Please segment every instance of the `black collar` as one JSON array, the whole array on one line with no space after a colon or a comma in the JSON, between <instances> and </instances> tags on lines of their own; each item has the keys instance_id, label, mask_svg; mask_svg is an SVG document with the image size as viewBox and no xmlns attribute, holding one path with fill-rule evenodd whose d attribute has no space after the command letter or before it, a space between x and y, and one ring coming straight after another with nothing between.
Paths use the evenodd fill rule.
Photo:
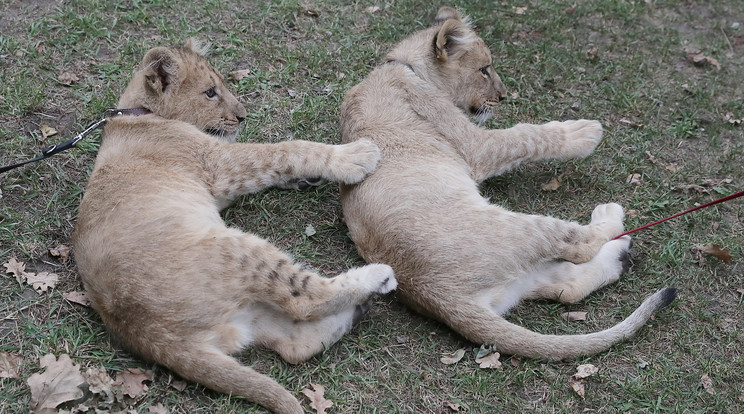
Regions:
<instances>
[{"instance_id":1,"label":"black collar","mask_svg":"<svg viewBox=\"0 0 744 414\"><path fill-rule=\"evenodd\" d=\"M79 134L73 138L60 144L52 145L42 148L41 155L29 160L8 166L0 167L0 173L2 173L27 164L48 158L58 153L74 147L80 141L95 130L103 126L109 119L126 115L136 116L149 114L152 112L145 108L129 108L125 109L107 109L104 113L103 117L98 121L92 124Z\"/></svg>"}]
</instances>

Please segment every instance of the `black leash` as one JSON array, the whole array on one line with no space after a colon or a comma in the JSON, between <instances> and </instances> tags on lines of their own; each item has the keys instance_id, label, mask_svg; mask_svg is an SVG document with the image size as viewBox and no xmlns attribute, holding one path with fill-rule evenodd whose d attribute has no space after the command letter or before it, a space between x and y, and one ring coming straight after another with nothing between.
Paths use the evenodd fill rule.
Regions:
<instances>
[{"instance_id":1,"label":"black leash","mask_svg":"<svg viewBox=\"0 0 744 414\"><path fill-rule=\"evenodd\" d=\"M82 132L71 139L62 143L48 146L42 148L41 155L29 160L8 166L0 167L0 174L27 164L39 161L47 158L76 146L78 142L97 129L103 126L111 118L126 115L143 115L151 113L148 109L142 108L131 108L127 109L107 109L104 113L103 117L89 126Z\"/></svg>"}]
</instances>

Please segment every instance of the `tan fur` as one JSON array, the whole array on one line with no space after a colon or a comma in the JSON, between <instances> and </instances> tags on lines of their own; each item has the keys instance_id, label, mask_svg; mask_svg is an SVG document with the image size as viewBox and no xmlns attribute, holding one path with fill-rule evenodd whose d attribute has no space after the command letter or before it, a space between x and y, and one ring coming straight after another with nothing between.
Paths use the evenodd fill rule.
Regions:
<instances>
[{"instance_id":1,"label":"tan fur","mask_svg":"<svg viewBox=\"0 0 744 414\"><path fill-rule=\"evenodd\" d=\"M218 391L246 397L278 413L303 413L298 400L273 380L242 365L228 355L254 344L269 347L291 363L301 363L338 340L366 310L366 303L373 294L387 293L397 285L388 265L372 265L354 269L333 278L325 278L307 270L263 239L225 226L218 212L238 195L256 192L271 186L296 187L299 182L324 178L351 184L361 180L374 169L380 156L377 147L366 140L338 146L302 141L262 144L230 143L247 113L225 86L221 77L197 51L198 47L191 42L181 49L155 48L148 52L141 67L121 98L118 108L145 107L153 114L113 118L107 123L99 153L79 213L73 247L81 276L94 307L113 336L134 353L168 367L180 375Z\"/></svg>"},{"instance_id":2,"label":"tan fur","mask_svg":"<svg viewBox=\"0 0 744 414\"><path fill-rule=\"evenodd\" d=\"M491 54L483 42L452 8L442 8L433 27L417 32L400 43L387 55L386 62L346 94L341 110L342 141L373 140L383 153L378 169L360 185L341 185L345 220L361 255L369 262L389 263L397 273L399 296L413 308L443 322L473 342L496 345L502 353L554 359L570 358L596 353L634 334L656 310L673 300L674 289L665 289L650 297L627 320L603 332L578 336L541 335L507 322L502 316L523 298L542 298L570 302L579 301L591 292L618 279L627 266L630 237L608 241L623 230L623 209L617 204L600 205L594 210L589 226L543 216L519 214L491 204L479 194L477 183L529 161L588 157L600 141L603 130L598 122L586 120L555 122L540 125L520 124L505 130L487 130L474 125L465 113L470 112L482 121L496 103L505 96L505 88L491 66Z\"/></svg>"}]
</instances>

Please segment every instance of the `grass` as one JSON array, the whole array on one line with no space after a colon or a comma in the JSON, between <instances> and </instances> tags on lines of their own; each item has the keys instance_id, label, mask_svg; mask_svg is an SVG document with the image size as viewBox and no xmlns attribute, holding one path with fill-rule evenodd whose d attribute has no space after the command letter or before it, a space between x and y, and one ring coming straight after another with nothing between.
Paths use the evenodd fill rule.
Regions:
<instances>
[{"instance_id":1,"label":"grass","mask_svg":"<svg viewBox=\"0 0 744 414\"><path fill-rule=\"evenodd\" d=\"M507 127L516 123L578 118L600 119L607 131L601 147L585 161L531 165L484 183L482 193L511 209L585 221L596 204L615 200L636 213L625 222L630 229L743 188L744 126L725 122L724 117L744 118L744 14L737 0L706 2L600 0L592 2L542 1L462 2L454 4L469 14L493 52L495 66L512 94L489 127ZM278 380L296 394L310 383L323 384L334 405L330 412L393 413L446 413L453 402L473 413L534 411L539 413L614 412L740 413L744 411L744 267L743 263L744 202L732 201L635 234L634 267L623 279L573 306L531 301L514 309L509 319L544 333L579 333L602 329L627 316L646 295L668 284L679 287L679 299L659 314L636 338L593 357L558 363L503 357L504 371L479 370L471 353L454 366L440 364L440 353L476 347L441 325L414 314L390 297L381 298L360 325L339 343L306 364L292 367L267 350L251 349L240 358ZM252 75L230 85L250 113L241 139L266 143L297 138L338 144L337 110L345 91L363 78L397 40L428 24L436 10L427 2L408 0L377 4L381 9L370 14L367 4L332 0L302 1L282 0L259 6L233 0L199 2L94 0L13 2L0 0L0 164L5 165L34 156L42 146L72 137L114 104L133 70L150 46L182 44L189 35L212 41L212 63L223 73L249 68ZM69 242L78 205L94 161L98 136L72 151L0 176L0 264L15 256L33 271L55 271L62 280L52 292L41 296L7 276L0 276L0 351L23 354L20 379L0 379L0 412L25 412L31 397L24 380L39 369L38 358L47 353L68 353L82 367L104 367L113 371L131 367L154 369L155 377L147 394L133 405L139 413L160 402L173 413L262 412L259 407L191 384L182 392L168 386L175 379L168 371L143 363L112 345L96 313L63 300L62 293L82 289L73 262L58 262L46 250ZM264 236L310 266L331 275L361 263L343 225L335 184L329 184L307 192L271 191L238 200L224 215L228 223ZM588 379L583 400L570 389L567 381L580 363L593 363L601 371ZM702 264L693 247L713 243L729 248L734 259L728 264L707 255ZM685 55L697 51L717 60L722 68L694 65ZM559 315L570 309L590 312L587 322L565 322ZM682 185L703 185L711 179L710 194L675 189ZM68 87L57 81L61 72L75 73L80 81ZM542 185L559 175L563 184L556 192L541 191ZM43 141L39 125L52 125L60 134ZM700 384L704 373L712 379L715 394L707 393ZM644 185L627 184L627 176L640 173ZM318 231L311 237L304 233L309 224Z\"/></svg>"}]
</instances>

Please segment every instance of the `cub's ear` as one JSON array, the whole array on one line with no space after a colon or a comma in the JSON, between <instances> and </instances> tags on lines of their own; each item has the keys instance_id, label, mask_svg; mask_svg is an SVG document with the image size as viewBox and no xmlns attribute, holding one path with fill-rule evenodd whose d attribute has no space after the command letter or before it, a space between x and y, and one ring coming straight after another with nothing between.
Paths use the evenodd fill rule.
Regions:
<instances>
[{"instance_id":1,"label":"cub's ear","mask_svg":"<svg viewBox=\"0 0 744 414\"><path fill-rule=\"evenodd\" d=\"M206 56L208 53L211 45L207 42L203 42L198 39L194 38L189 38L183 48L193 52L201 56Z\"/></svg>"},{"instance_id":2,"label":"cub's ear","mask_svg":"<svg viewBox=\"0 0 744 414\"><path fill-rule=\"evenodd\" d=\"M462 21L462 19L458 12L454 8L446 6L442 6L438 11L436 16L434 20L434 25L440 24L444 22L449 19L459 20Z\"/></svg>"},{"instance_id":3,"label":"cub's ear","mask_svg":"<svg viewBox=\"0 0 744 414\"><path fill-rule=\"evenodd\" d=\"M149 93L160 95L165 92L168 87L176 81L178 73L178 61L173 52L167 48L161 47L156 47L147 52L143 60L143 72L145 79L145 84Z\"/></svg>"},{"instance_id":4,"label":"cub's ear","mask_svg":"<svg viewBox=\"0 0 744 414\"><path fill-rule=\"evenodd\" d=\"M434 44L437 59L443 64L466 49L474 40L473 34L466 24L459 20L453 19L447 19L441 27L436 36Z\"/></svg>"}]
</instances>

